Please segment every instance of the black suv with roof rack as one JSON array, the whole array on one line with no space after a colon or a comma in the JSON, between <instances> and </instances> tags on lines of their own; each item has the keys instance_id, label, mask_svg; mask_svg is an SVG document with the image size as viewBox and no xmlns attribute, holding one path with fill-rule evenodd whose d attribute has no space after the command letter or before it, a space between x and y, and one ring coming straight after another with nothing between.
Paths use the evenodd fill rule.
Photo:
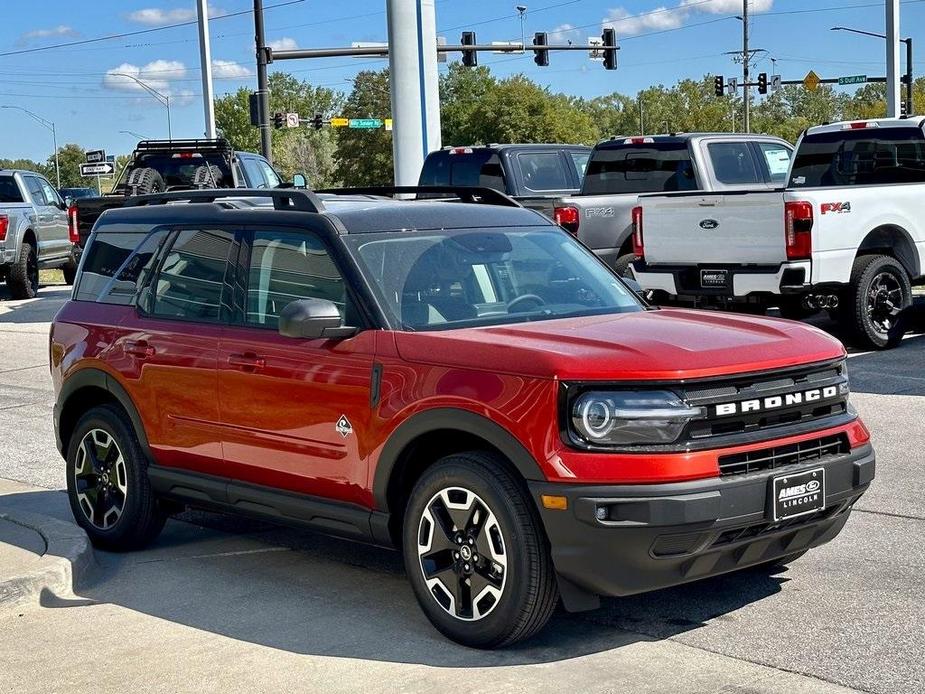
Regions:
<instances>
[{"instance_id":1,"label":"black suv with roof rack","mask_svg":"<svg viewBox=\"0 0 925 694\"><path fill-rule=\"evenodd\" d=\"M262 189L279 187L282 183L281 178L266 159L258 154L236 151L226 139L203 139L144 140L138 143L129 162L121 173L111 193L100 197L74 199L68 210L68 226L71 239L80 249L98 217L103 211L124 205L127 197L177 190L239 188Z\"/></svg>"}]
</instances>

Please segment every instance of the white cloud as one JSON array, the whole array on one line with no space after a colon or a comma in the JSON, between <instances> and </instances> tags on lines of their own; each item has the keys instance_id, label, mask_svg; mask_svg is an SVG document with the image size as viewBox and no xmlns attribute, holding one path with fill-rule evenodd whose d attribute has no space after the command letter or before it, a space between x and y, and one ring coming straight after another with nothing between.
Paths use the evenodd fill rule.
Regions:
<instances>
[{"instance_id":1,"label":"white cloud","mask_svg":"<svg viewBox=\"0 0 925 694\"><path fill-rule=\"evenodd\" d=\"M224 79L245 78L251 76L251 71L246 67L235 61L225 60L213 59L212 64L212 69L213 77L217 79Z\"/></svg>"},{"instance_id":2,"label":"white cloud","mask_svg":"<svg viewBox=\"0 0 925 694\"><path fill-rule=\"evenodd\" d=\"M124 63L107 71L102 83L104 87L112 90L143 94L147 91L131 77L139 79L151 88L172 97L171 81L184 79L187 73L185 65L181 62L161 59L153 61L143 66L138 66L128 63Z\"/></svg>"},{"instance_id":3,"label":"white cloud","mask_svg":"<svg viewBox=\"0 0 925 694\"><path fill-rule=\"evenodd\" d=\"M161 8L146 8L129 13L126 17L129 21L148 26L161 26L191 21L198 17L195 8L182 8L171 9ZM209 18L222 16L226 14L225 10L209 5Z\"/></svg>"},{"instance_id":4,"label":"white cloud","mask_svg":"<svg viewBox=\"0 0 925 694\"><path fill-rule=\"evenodd\" d=\"M268 46L273 50L277 51L290 50L294 50L298 48L298 45L295 39L288 37L284 37L279 39L269 42Z\"/></svg>"},{"instance_id":5,"label":"white cloud","mask_svg":"<svg viewBox=\"0 0 925 694\"><path fill-rule=\"evenodd\" d=\"M698 13L718 15L725 14L733 15L742 11L742 0L680 0L679 4L674 6L660 6L650 11L632 13L622 7L611 9L602 22L603 27L613 27L619 36L628 36L653 31L662 31L680 28ZM774 0L750 0L749 7L751 12L756 13L768 12L772 7Z\"/></svg>"},{"instance_id":6,"label":"white cloud","mask_svg":"<svg viewBox=\"0 0 925 694\"><path fill-rule=\"evenodd\" d=\"M556 27L553 31L549 32L550 41L554 43L559 42L577 43L582 42L582 36L580 30L576 29L571 23L566 23Z\"/></svg>"},{"instance_id":7,"label":"white cloud","mask_svg":"<svg viewBox=\"0 0 925 694\"><path fill-rule=\"evenodd\" d=\"M76 30L69 26L65 25L59 25L55 27L44 29L39 29L27 32L21 35L17 42L18 45L25 45L35 41L39 41L50 38L68 37L73 38L81 35Z\"/></svg>"}]
</instances>

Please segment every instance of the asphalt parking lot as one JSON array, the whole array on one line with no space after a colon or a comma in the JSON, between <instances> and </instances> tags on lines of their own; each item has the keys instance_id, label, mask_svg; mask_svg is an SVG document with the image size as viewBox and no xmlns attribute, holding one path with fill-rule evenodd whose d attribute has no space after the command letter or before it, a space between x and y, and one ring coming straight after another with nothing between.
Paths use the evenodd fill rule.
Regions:
<instances>
[{"instance_id":1,"label":"asphalt parking lot","mask_svg":"<svg viewBox=\"0 0 925 694\"><path fill-rule=\"evenodd\" d=\"M872 432L878 455L878 478L836 540L777 573L752 571L629 599L605 601L601 610L577 615L558 613L540 637L509 650L488 653L464 649L438 636L418 609L397 554L250 521L194 512L172 521L151 550L130 555L97 554L97 574L73 596L44 595L40 604L0 612L0 692L136 691L421 691L450 686L463 691L582 691L825 692L847 691L917 693L925 690L925 338L912 335L896 350L883 353L852 352L849 368L854 402ZM15 302L0 294L0 477L32 485L0 497L0 503L68 519L62 463L54 447L51 416L53 400L47 366L47 325L69 290L47 286L35 301Z\"/></svg>"}]
</instances>

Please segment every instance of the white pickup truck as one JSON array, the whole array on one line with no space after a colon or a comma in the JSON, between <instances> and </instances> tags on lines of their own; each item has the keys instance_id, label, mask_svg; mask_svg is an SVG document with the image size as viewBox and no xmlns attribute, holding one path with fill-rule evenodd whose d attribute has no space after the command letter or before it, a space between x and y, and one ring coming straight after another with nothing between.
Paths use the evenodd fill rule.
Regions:
<instances>
[{"instance_id":1,"label":"white pickup truck","mask_svg":"<svg viewBox=\"0 0 925 694\"><path fill-rule=\"evenodd\" d=\"M809 128L799 139L785 190L753 190L708 194L701 193L643 196L634 212L635 259L631 273L643 289L655 292L655 299L762 309L777 305L785 316L796 318L826 308L871 348L888 347L888 336L900 311L911 303L911 285L925 282L925 117L835 123Z\"/></svg>"}]
</instances>

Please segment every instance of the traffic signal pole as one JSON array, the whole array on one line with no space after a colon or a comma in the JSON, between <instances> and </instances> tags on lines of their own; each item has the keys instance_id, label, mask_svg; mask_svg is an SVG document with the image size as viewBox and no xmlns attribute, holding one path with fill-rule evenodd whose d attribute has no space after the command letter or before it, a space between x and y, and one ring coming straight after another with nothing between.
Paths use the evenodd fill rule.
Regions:
<instances>
[{"instance_id":1,"label":"traffic signal pole","mask_svg":"<svg viewBox=\"0 0 925 694\"><path fill-rule=\"evenodd\" d=\"M750 79L750 62L751 56L749 50L749 0L743 0L743 12L742 16L743 26L743 73L744 95L744 129L745 133L750 133L750 108L751 104Z\"/></svg>"},{"instance_id":2,"label":"traffic signal pole","mask_svg":"<svg viewBox=\"0 0 925 694\"><path fill-rule=\"evenodd\" d=\"M258 127L260 131L261 153L272 164L272 132L269 120L269 91L267 66L270 59L271 51L266 45L265 38L263 10L263 0L254 0L255 42L256 49L257 75Z\"/></svg>"},{"instance_id":3,"label":"traffic signal pole","mask_svg":"<svg viewBox=\"0 0 925 694\"><path fill-rule=\"evenodd\" d=\"M886 0L886 51L887 93L886 97L887 117L898 117L901 111L900 106L901 93L900 84L900 55L899 50L900 0Z\"/></svg>"}]
</instances>

